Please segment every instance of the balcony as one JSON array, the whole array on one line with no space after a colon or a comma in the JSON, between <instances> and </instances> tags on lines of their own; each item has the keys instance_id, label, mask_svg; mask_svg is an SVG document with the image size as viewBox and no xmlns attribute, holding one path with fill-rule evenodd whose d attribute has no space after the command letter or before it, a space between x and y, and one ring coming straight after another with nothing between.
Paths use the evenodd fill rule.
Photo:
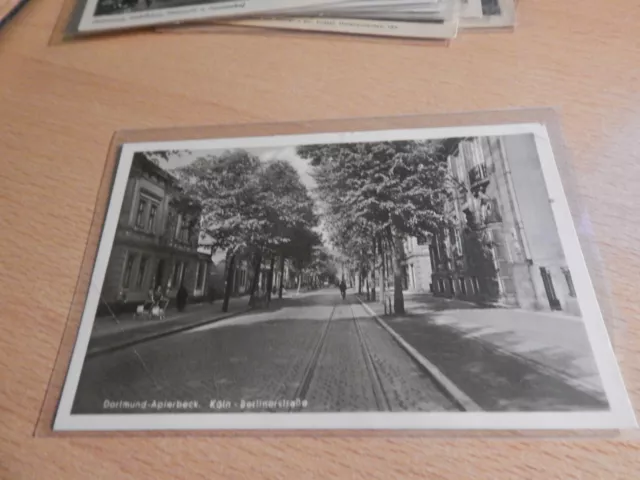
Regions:
<instances>
[{"instance_id":1,"label":"balcony","mask_svg":"<svg viewBox=\"0 0 640 480\"><path fill-rule=\"evenodd\" d=\"M488 169L486 163L481 163L471 168L468 172L470 187L472 191L485 187L489 182Z\"/></svg>"}]
</instances>

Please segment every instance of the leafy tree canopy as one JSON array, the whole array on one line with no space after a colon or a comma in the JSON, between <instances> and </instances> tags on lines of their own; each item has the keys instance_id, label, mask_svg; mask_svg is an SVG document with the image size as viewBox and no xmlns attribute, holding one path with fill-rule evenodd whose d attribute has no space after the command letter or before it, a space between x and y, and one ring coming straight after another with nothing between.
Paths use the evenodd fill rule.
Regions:
<instances>
[{"instance_id":1,"label":"leafy tree canopy","mask_svg":"<svg viewBox=\"0 0 640 480\"><path fill-rule=\"evenodd\" d=\"M285 161L261 162L259 158L243 150L236 150L200 158L189 165L174 171L185 192L199 201L203 208L202 228L213 240L213 248L236 251L243 249L255 249L259 251L279 251L287 246L296 245L304 238L313 239L309 232L317 223L317 217L313 210L313 201L295 169Z\"/></svg>"},{"instance_id":2,"label":"leafy tree canopy","mask_svg":"<svg viewBox=\"0 0 640 480\"><path fill-rule=\"evenodd\" d=\"M320 195L325 204L325 212L332 223L341 222L341 218L352 218L365 230L377 233L391 229L398 234L417 236L429 231L434 231L447 222L444 207L449 195L445 179L448 173L447 158L447 149L443 142L428 140L302 146L297 149L300 156L311 160L316 167L315 177Z\"/></svg>"}]
</instances>

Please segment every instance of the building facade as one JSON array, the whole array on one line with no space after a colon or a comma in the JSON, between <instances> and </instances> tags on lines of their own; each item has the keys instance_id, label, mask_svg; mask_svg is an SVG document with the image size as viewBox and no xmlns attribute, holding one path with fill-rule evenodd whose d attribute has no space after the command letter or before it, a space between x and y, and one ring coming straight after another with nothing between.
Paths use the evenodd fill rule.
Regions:
<instances>
[{"instance_id":1,"label":"building facade","mask_svg":"<svg viewBox=\"0 0 640 480\"><path fill-rule=\"evenodd\" d=\"M227 281L230 277L231 287L230 296L242 296L250 293L255 269L254 258L250 253L241 252L236 255L233 264L233 273L228 278L229 258L226 252L212 249L213 241L209 235L203 233L200 237L199 250L202 254L207 255L211 260L207 280L210 296L215 299L224 298ZM261 294L265 293L270 271L270 258L263 257L259 272L257 293ZM289 260L285 260L282 276L283 285L286 289L291 287L291 266ZM280 268L280 257L275 257L274 268L273 286L277 288L280 284L281 273Z\"/></svg>"},{"instance_id":2,"label":"building facade","mask_svg":"<svg viewBox=\"0 0 640 480\"><path fill-rule=\"evenodd\" d=\"M136 306L147 300L150 290L161 287L172 302L180 286L184 285L192 302L206 298L208 273L210 266L210 257L198 251L200 206L182 193L174 177L142 155L135 154L125 193L101 295L99 314L104 313L135 310Z\"/></svg>"},{"instance_id":3,"label":"building facade","mask_svg":"<svg viewBox=\"0 0 640 480\"><path fill-rule=\"evenodd\" d=\"M411 291L418 292L429 292L432 279L432 267L431 263L429 243L426 238L408 237L404 243L404 251L406 260L405 275L405 288Z\"/></svg>"},{"instance_id":4,"label":"building facade","mask_svg":"<svg viewBox=\"0 0 640 480\"><path fill-rule=\"evenodd\" d=\"M432 291L437 295L462 298L485 304L497 304L534 310L561 311L576 315L580 314L576 294L556 226L533 135L515 135L502 137L483 137L462 139L449 159L452 199L447 208L449 217L454 219L452 226L431 236Z\"/></svg>"}]
</instances>

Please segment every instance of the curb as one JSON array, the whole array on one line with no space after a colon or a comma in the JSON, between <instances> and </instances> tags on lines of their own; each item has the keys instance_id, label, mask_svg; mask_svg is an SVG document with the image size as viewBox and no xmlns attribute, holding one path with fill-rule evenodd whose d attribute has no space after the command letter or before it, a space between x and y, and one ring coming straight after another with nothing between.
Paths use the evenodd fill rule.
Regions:
<instances>
[{"instance_id":1,"label":"curb","mask_svg":"<svg viewBox=\"0 0 640 480\"><path fill-rule=\"evenodd\" d=\"M460 407L465 411L481 412L484 410L461 390L438 369L435 365L430 362L405 340L383 320L365 303L358 297L357 298L361 304L376 320L417 363L426 370L429 374L454 401Z\"/></svg>"},{"instance_id":2,"label":"curb","mask_svg":"<svg viewBox=\"0 0 640 480\"><path fill-rule=\"evenodd\" d=\"M182 325L145 336L113 345L94 349L87 352L86 358L92 358L106 353L110 353L119 350L174 334L182 332L208 324L227 319L247 312L251 310L251 308L246 308L240 311L234 312L213 318L186 325Z\"/></svg>"}]
</instances>

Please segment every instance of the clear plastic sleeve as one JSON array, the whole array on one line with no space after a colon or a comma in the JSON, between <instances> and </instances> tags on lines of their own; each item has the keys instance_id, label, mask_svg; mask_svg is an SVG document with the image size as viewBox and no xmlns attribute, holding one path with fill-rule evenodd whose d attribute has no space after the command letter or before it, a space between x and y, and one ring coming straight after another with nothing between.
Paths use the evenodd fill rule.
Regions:
<instances>
[{"instance_id":1,"label":"clear plastic sleeve","mask_svg":"<svg viewBox=\"0 0 640 480\"><path fill-rule=\"evenodd\" d=\"M554 437L581 438L599 436L637 437L635 416L614 356L632 338L625 334L628 322L616 314L606 280L604 266L579 192L575 185L571 161L562 137L558 116L552 108L514 110L433 115L266 124L217 126L116 132L110 145L85 253L62 341L35 434L39 436L62 435L110 435L125 431L130 435L155 435L163 433L230 435L241 433L268 434L381 435L459 436L508 438L519 437ZM424 420L426 427L393 427L395 418L411 419L412 411L401 413L385 413L386 417L363 427L336 428L319 425L315 428L291 427L295 420L287 420L283 428L243 427L201 427L212 423L211 413L187 414L169 413L150 428L91 428L92 415L80 415L75 428L54 429L54 420L60 415L61 395L86 360L86 334L91 331L93 318L85 312L96 281L99 254L106 248L108 252L111 246L105 238L109 213L119 201L115 192L119 186L124 151L172 142L195 142L190 148L202 141L219 141L221 145L240 145L291 139L298 143L303 136L323 138L335 135L343 143L359 138L394 136L389 138L415 138L407 136L416 129L439 138L455 138L457 143L470 136L454 132L499 132L504 125L516 130L530 128L535 142L539 142L538 156L552 155L544 175L554 209L566 210L568 216L556 228L571 238L562 240L565 255L570 255L566 245L580 246L572 251L570 260L573 272L589 271L586 277L574 277L580 307L609 407L602 417L587 406L575 413L570 409L542 413L530 408L508 412L470 411L477 402L463 393L455 394L456 386L434 369L429 374L456 398L466 411L453 414L451 422L429 427L431 420ZM619 368L629 382L632 366L622 361ZM341 413L348 425L361 413ZM510 428L518 415L523 417L514 423L530 427ZM122 426L122 415L115 415L112 421ZM507 167L505 189L509 189L509 171ZM372 314L387 318L372 307ZM157 415L142 414L147 419Z\"/></svg>"}]
</instances>

